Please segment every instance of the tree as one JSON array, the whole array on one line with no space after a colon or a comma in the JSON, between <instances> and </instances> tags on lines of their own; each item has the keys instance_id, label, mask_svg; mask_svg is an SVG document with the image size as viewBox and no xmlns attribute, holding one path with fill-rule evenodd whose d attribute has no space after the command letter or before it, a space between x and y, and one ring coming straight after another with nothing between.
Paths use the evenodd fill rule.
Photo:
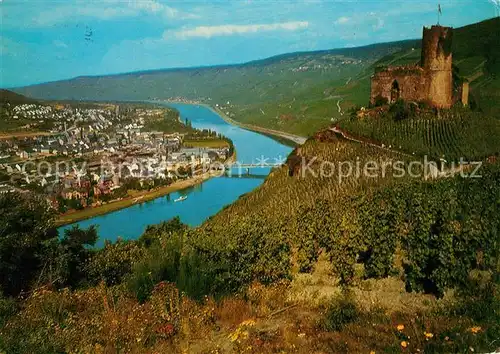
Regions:
<instances>
[{"instance_id":1,"label":"tree","mask_svg":"<svg viewBox=\"0 0 500 354\"><path fill-rule=\"evenodd\" d=\"M64 231L64 235L57 246L56 258L49 257L47 261L54 265L55 274L51 274L51 278L57 280L59 284L72 286L73 287L86 279L86 273L85 268L93 252L90 247L94 246L98 238L96 226L92 225L87 229L82 229L78 225Z\"/></svg>"},{"instance_id":2,"label":"tree","mask_svg":"<svg viewBox=\"0 0 500 354\"><path fill-rule=\"evenodd\" d=\"M28 289L39 273L42 265L45 246L49 241L57 238L57 232L54 227L54 218L55 212L44 198L31 194L7 193L0 196L0 287L6 295L16 296L22 291Z\"/></svg>"}]
</instances>

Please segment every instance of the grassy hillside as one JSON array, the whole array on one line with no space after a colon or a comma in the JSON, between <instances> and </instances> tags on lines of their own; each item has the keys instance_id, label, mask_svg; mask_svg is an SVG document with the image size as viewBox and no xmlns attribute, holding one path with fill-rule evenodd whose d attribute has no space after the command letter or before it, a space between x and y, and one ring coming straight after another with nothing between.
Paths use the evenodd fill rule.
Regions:
<instances>
[{"instance_id":1,"label":"grassy hillside","mask_svg":"<svg viewBox=\"0 0 500 354\"><path fill-rule=\"evenodd\" d=\"M231 101L238 103L256 100L270 101L285 95L291 90L300 91L325 80L330 80L357 72L359 68L385 55L414 45L414 41L403 41L393 43L379 44L358 48L288 54L238 65L177 69L158 70L106 76L84 77L19 88L15 90L31 97L48 98L52 99L105 100L151 99L155 98L164 99L172 97L184 97L190 99L209 99L221 103Z\"/></svg>"}]
</instances>

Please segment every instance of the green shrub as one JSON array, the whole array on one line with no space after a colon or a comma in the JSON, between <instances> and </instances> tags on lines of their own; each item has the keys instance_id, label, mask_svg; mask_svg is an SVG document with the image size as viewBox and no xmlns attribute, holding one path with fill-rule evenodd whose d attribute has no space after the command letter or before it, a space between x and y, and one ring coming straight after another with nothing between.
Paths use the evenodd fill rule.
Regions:
<instances>
[{"instance_id":1,"label":"green shrub","mask_svg":"<svg viewBox=\"0 0 500 354\"><path fill-rule=\"evenodd\" d=\"M389 103L388 99L385 97L383 97L380 95L376 97L373 104L373 107L378 107L386 105Z\"/></svg>"},{"instance_id":2,"label":"green shrub","mask_svg":"<svg viewBox=\"0 0 500 354\"><path fill-rule=\"evenodd\" d=\"M90 259L93 252L91 249L95 244L98 238L97 229L93 224L89 228L83 229L78 226L73 226L72 228L65 230L64 234L57 246L57 255L55 261L54 268L57 269L57 275L62 286L68 286L75 287L87 281L86 266Z\"/></svg>"},{"instance_id":3,"label":"green shrub","mask_svg":"<svg viewBox=\"0 0 500 354\"><path fill-rule=\"evenodd\" d=\"M147 247L151 246L154 242L159 240L159 235L169 235L173 233L182 232L187 230L188 226L182 223L179 217L177 216L165 222L155 225L148 225L143 235L139 238L139 242Z\"/></svg>"},{"instance_id":4,"label":"green shrub","mask_svg":"<svg viewBox=\"0 0 500 354\"><path fill-rule=\"evenodd\" d=\"M175 234L171 236L164 245L156 244L148 249L142 260L133 266L133 270L127 280L127 285L129 289L141 303L148 300L156 284L162 281L176 282L180 272L180 264L182 249L182 235Z\"/></svg>"},{"instance_id":5,"label":"green shrub","mask_svg":"<svg viewBox=\"0 0 500 354\"><path fill-rule=\"evenodd\" d=\"M418 105L412 103L408 103L401 99L400 99L390 106L389 111L395 121L399 121L407 119L415 116Z\"/></svg>"},{"instance_id":6,"label":"green shrub","mask_svg":"<svg viewBox=\"0 0 500 354\"><path fill-rule=\"evenodd\" d=\"M106 242L104 247L93 254L86 268L87 275L89 280L92 284L97 284L103 281L109 286L121 283L124 278L131 273L134 265L141 260L145 252L144 248L140 247L139 243L132 241L127 241L119 240L115 243Z\"/></svg>"},{"instance_id":7,"label":"green shrub","mask_svg":"<svg viewBox=\"0 0 500 354\"><path fill-rule=\"evenodd\" d=\"M17 312L17 309L18 305L14 299L4 297L0 292L0 328L3 328L5 324L9 319L12 316ZM0 341L0 349L1 347L1 339Z\"/></svg>"},{"instance_id":8,"label":"green shrub","mask_svg":"<svg viewBox=\"0 0 500 354\"><path fill-rule=\"evenodd\" d=\"M339 331L343 329L347 324L354 322L360 317L360 313L354 301L350 297L349 295L344 295L341 299L333 301L326 309L326 313L322 321L321 327L327 331Z\"/></svg>"}]
</instances>

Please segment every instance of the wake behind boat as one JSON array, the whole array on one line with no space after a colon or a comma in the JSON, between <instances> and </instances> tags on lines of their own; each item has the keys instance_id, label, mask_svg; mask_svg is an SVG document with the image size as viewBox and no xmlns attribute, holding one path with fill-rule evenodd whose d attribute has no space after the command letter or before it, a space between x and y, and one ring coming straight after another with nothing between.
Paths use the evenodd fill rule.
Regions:
<instances>
[{"instance_id":1,"label":"wake behind boat","mask_svg":"<svg viewBox=\"0 0 500 354\"><path fill-rule=\"evenodd\" d=\"M174 202L179 202L183 201L187 199L187 196L182 196L174 200Z\"/></svg>"}]
</instances>

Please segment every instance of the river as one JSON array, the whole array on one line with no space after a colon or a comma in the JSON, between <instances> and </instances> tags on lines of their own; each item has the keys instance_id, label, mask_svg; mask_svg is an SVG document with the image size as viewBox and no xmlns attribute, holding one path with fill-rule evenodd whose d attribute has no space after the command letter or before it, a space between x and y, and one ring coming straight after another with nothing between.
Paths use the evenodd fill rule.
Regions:
<instances>
[{"instance_id":1,"label":"river","mask_svg":"<svg viewBox=\"0 0 500 354\"><path fill-rule=\"evenodd\" d=\"M198 185L156 199L107 214L82 221L59 228L60 233L74 225L78 225L83 228L96 224L100 238L97 245L102 246L105 240L116 241L118 237L125 239L136 239L142 234L148 225L160 223L179 215L181 221L191 226L198 226L208 218L236 200L242 195L251 191L263 183L264 177L270 172L269 168L256 168L251 170L251 175L261 175L263 178L229 177L222 177L212 178ZM218 114L204 106L184 104L168 104L168 106L178 109L182 120L189 119L194 127L198 129L210 129L221 133L233 141L237 154L237 160L242 163L258 163L264 158L270 163L285 159L292 149L264 135L242 129L225 122ZM189 196L185 201L176 203L173 200L183 195Z\"/></svg>"}]
</instances>

